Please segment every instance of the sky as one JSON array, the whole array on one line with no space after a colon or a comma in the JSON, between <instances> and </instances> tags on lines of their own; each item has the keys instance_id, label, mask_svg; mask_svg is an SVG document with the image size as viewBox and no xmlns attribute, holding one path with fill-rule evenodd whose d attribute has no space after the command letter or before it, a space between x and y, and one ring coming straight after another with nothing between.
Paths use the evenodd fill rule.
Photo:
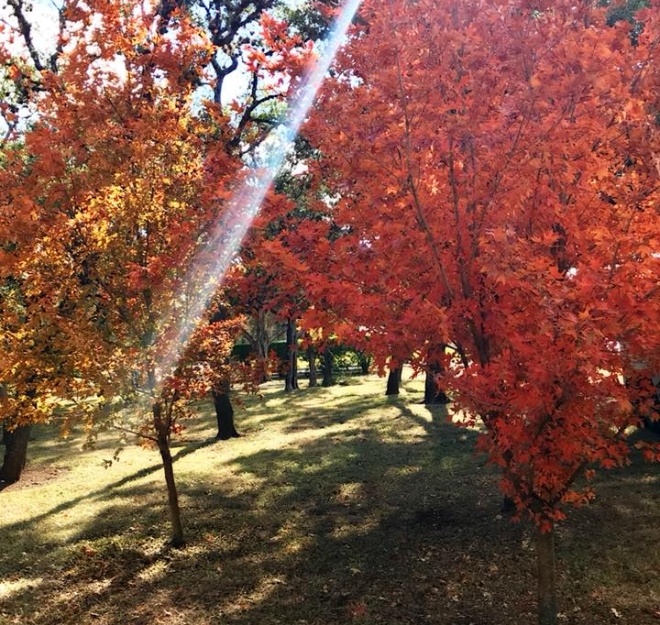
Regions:
<instances>
[{"instance_id":1,"label":"sky","mask_svg":"<svg viewBox=\"0 0 660 625\"><path fill-rule=\"evenodd\" d=\"M58 29L58 11L57 6L62 3L55 4L55 0L26 0L26 6L32 5L32 10L30 14L33 30L35 43L41 49L47 50L55 45ZM0 20L5 21L12 15L12 10L8 7L7 0L0 0Z\"/></svg>"},{"instance_id":2,"label":"sky","mask_svg":"<svg viewBox=\"0 0 660 625\"><path fill-rule=\"evenodd\" d=\"M34 44L39 51L47 55L54 49L59 29L58 18L58 9L62 4L62 0L25 0L25 7L31 6L28 16L32 24ZM239 72L234 72L225 80L223 91L223 98L225 105L238 96L247 86L246 77ZM0 21L7 23L13 22L13 14L6 0L0 0ZM292 4L300 4L301 0L290 0ZM20 53L21 47L16 46L16 52Z\"/></svg>"}]
</instances>

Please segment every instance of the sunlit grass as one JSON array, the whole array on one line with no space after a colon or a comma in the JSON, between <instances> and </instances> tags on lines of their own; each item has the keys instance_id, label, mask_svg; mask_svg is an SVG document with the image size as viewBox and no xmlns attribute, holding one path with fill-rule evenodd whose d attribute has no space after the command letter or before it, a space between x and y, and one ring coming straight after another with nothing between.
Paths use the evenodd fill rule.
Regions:
<instances>
[{"instance_id":1,"label":"sunlit grass","mask_svg":"<svg viewBox=\"0 0 660 625\"><path fill-rule=\"evenodd\" d=\"M167 549L168 525L163 480L157 452L130 444L110 468L103 468L118 444L115 434L100 439L96 449L82 450L84 435L78 432L63 442L48 428L37 429L24 479L0 493L2 545L0 552L0 625L120 624L207 625L344 624L527 625L532 622L535 600L532 557L526 525L512 525L500 515L497 476L473 451L476 433L449 424L445 408L422 406L423 381L406 380L399 398L384 397L385 380L372 376L349 378L350 385L283 393L280 381L265 385L261 397L246 397L235 418L243 438L214 443L215 424L210 405L204 404L172 448L188 542L184 550ZM657 468L636 464L597 484L599 497L594 505L576 512L560 530L559 573L563 622L584 625L630 622L651 625L660 606L659 497Z\"/></svg>"}]
</instances>

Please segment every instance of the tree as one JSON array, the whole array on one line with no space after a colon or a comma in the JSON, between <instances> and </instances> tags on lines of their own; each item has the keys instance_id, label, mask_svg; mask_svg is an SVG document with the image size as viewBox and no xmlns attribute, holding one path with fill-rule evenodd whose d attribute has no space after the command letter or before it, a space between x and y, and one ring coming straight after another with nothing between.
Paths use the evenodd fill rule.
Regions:
<instances>
[{"instance_id":1,"label":"tree","mask_svg":"<svg viewBox=\"0 0 660 625\"><path fill-rule=\"evenodd\" d=\"M303 142L298 141L293 145L290 153L274 182L274 193L262 208L242 246L240 254L240 265L230 276L231 283L239 309L250 318L260 320L270 317L286 327L287 354L285 368L285 392L298 389L297 372L298 342L298 320L308 305L303 284L300 279L298 264L290 253L279 254L284 232L294 231L303 221L318 219L318 214L308 209L309 176L305 172L304 161L309 151ZM256 342L251 334L245 332L253 347ZM264 342L264 355L268 347ZM262 324L255 324L257 330ZM297 167L303 171L296 172Z\"/></svg>"},{"instance_id":2,"label":"tree","mask_svg":"<svg viewBox=\"0 0 660 625\"><path fill-rule=\"evenodd\" d=\"M308 388L315 388L318 386L317 365L317 354L316 349L312 343L308 341L308 345L306 349L306 354L309 370L309 377Z\"/></svg>"},{"instance_id":3,"label":"tree","mask_svg":"<svg viewBox=\"0 0 660 625\"><path fill-rule=\"evenodd\" d=\"M212 395L218 427L217 440L225 440L240 437L234 422L234 411L230 397L232 385L241 384L246 391L255 393L262 378L262 370L265 364L262 359L254 358L242 363L236 362L232 355L233 346L244 325L244 319L234 314L233 308L217 299L208 311L209 322L200 324L193 333L180 360L175 377L179 392L190 398Z\"/></svg>"},{"instance_id":4,"label":"tree","mask_svg":"<svg viewBox=\"0 0 660 625\"><path fill-rule=\"evenodd\" d=\"M172 543L183 541L169 448L180 407L180 392L168 382L168 367L176 364L178 346L172 342L182 324L195 322L186 318L188 305L198 286L198 274L190 271L193 258L198 265L210 261L201 253L210 228L221 214L240 165L216 136L228 121L214 104L207 107L205 115L194 115L192 103L197 76L208 62L209 49L202 32L182 17L165 34L158 34L159 17L152 12L134 13L132 3L71 3L63 11L68 42L58 58L58 71L43 69L31 101L35 111L34 122L22 132L19 148L4 151L5 165L2 172L3 249L11 251L1 268L10 288L1 308L5 352L0 378L7 381L10 397L3 409L3 419L13 426L49 419L58 400L70 397L91 410L121 397L134 399L147 397L148 424L138 430L158 443L167 479L173 526ZM80 32L78 23L88 24L89 28ZM21 223L31 224L27 234Z\"/></svg>"},{"instance_id":5,"label":"tree","mask_svg":"<svg viewBox=\"0 0 660 625\"><path fill-rule=\"evenodd\" d=\"M428 345L428 353L425 360L426 364L424 399L424 403L428 405L439 404L446 404L450 402L449 398L440 386L439 381L442 379L444 370L443 363L443 359L445 346L442 344Z\"/></svg>"},{"instance_id":6,"label":"tree","mask_svg":"<svg viewBox=\"0 0 660 625\"><path fill-rule=\"evenodd\" d=\"M322 156L314 171L333 203L332 226L343 234L330 240L327 222L298 232L298 249L310 248L333 282L314 279L313 292L340 319L351 320L369 335L371 351L392 342L392 334L420 346L433 339L447 346L442 377L458 406L486 427L479 447L502 469L502 489L536 525L539 572L539 624L555 624L553 529L569 505L585 503L593 494L579 478L591 476L594 467L610 468L627 462L626 428L638 421L620 378L634 360L647 354L651 370L658 370L658 196L657 174L659 73L651 60L659 42L657 3L638 17L646 26L635 42L623 22L608 28L605 11L587 2L473 1L364 2L361 20L325 89L305 135ZM387 313L386 292L410 306L397 317Z\"/></svg>"},{"instance_id":7,"label":"tree","mask_svg":"<svg viewBox=\"0 0 660 625\"><path fill-rule=\"evenodd\" d=\"M195 257L199 266L212 261L200 251L213 224L225 208L232 183L239 183L240 154L264 136L259 108L263 103L284 98L291 78L301 68L307 53L298 54L299 38L287 38L284 23L266 14L275 1L205 4L207 35L187 18L190 2L165 2L124 20L131 3L100 3L64 2L59 13L60 35L51 52L43 53L33 39L27 4L11 1L14 20L2 25L11 39L24 42L24 53L16 55L15 47L5 46L1 53L9 95L0 108L7 127L2 156L2 211L0 221L3 227L1 270L7 294L2 303L3 348L9 355L0 375L9 384L10 398L3 411L4 425L13 430L50 417L49 398L90 397L100 389L104 396L135 391L128 380L140 380L148 390L156 379L155 361L170 348L157 344L162 336L170 341L196 288L187 268ZM224 78L236 69L240 55L253 72L247 99L235 98L228 114L222 110ZM214 98L201 109L190 100L205 84L211 87ZM262 88L272 71L278 73L283 86ZM129 362L138 352L145 357L139 366ZM250 47L242 50L250 24ZM82 37L78 24L90 25ZM261 18L263 30L252 27Z\"/></svg>"},{"instance_id":8,"label":"tree","mask_svg":"<svg viewBox=\"0 0 660 625\"><path fill-rule=\"evenodd\" d=\"M263 12L274 2L245 3L206 5L209 33L198 27L186 9L189 3L144 3L137 12L134 2L65 2L60 12L60 39L46 62L33 43L25 5L19 0L10 3L14 11L16 34L27 50L18 64L7 47L0 53L19 106L32 115L26 124L14 123L12 106L1 108L9 129L2 156L0 219L3 234L0 276L7 286L0 317L7 357L0 363L0 377L11 391L0 415L10 429L50 418L54 404L66 397L85 407L90 421L118 397L131 401L143 420L130 430L157 444L163 462L172 523L172 545L182 545L183 533L169 443L185 413L185 402L195 391L211 391L218 412L219 438L237 435L228 398L228 347L232 324L205 323L193 333L195 345L208 351L187 364L181 361L186 341L198 322L195 312L216 266L217 223L224 224L229 237L238 218L228 198L247 176L239 156L264 136L255 118L257 108L267 101L283 98L310 55L298 36L289 36L285 22ZM237 51L244 27L260 17L262 24L260 39L246 50L244 60L252 74L249 100L233 102L229 113L222 109L221 91L224 78L235 69L235 58L219 69L217 56L228 46ZM207 82L213 89L213 101L200 103L198 88ZM280 80L268 95L259 85L274 75Z\"/></svg>"},{"instance_id":9,"label":"tree","mask_svg":"<svg viewBox=\"0 0 660 625\"><path fill-rule=\"evenodd\" d=\"M14 158L22 158L21 143L16 139L17 131L27 118L25 109L30 100L30 94L38 84L38 73L48 68L56 69L57 53L46 60L37 53L31 35L31 26L27 20L21 20L22 3L12 0L5 8L17 14L16 29L23 33L26 44L26 53L23 57L13 49L3 49L0 53L4 64L0 73L1 94L0 105L0 125L3 135L0 145L0 177ZM20 423L14 418L21 407L33 414L38 414L34 401L35 389L33 384L23 386L21 394L10 393L4 385L0 402L0 418L3 428L3 441L6 447L3 463L0 467L0 483L12 483L18 480L26 462L26 455L31 426L28 420ZM0 271L0 316L10 323L0 324L0 347L6 353L13 343L22 321L23 297L20 291L20 282L9 269L13 264L13 255L18 235L0 241L0 265L6 265ZM18 219L24 234L29 236L33 229L26 220ZM0 36L4 36L9 27L5 21L0 27ZM0 223L5 228L7 224L0 213ZM0 384L8 381L0 376ZM33 382L36 376L29 374Z\"/></svg>"},{"instance_id":10,"label":"tree","mask_svg":"<svg viewBox=\"0 0 660 625\"><path fill-rule=\"evenodd\" d=\"M299 388L298 383L297 360L298 354L298 333L295 318L289 317L287 320L287 327L286 338L288 354L287 359L285 377L285 392L290 392Z\"/></svg>"}]
</instances>

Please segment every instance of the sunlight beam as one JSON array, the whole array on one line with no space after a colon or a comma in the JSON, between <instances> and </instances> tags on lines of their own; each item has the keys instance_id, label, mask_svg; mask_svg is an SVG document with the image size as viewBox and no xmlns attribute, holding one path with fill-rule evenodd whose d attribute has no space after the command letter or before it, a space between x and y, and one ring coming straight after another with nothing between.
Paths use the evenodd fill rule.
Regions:
<instances>
[{"instance_id":1,"label":"sunlight beam","mask_svg":"<svg viewBox=\"0 0 660 625\"><path fill-rule=\"evenodd\" d=\"M200 257L194 262L188 275L203 285L194 296L188 307L186 318L178 325L175 337L158 367L158 378L162 381L176 366L194 329L204 314L210 299L223 282L227 272L250 226L256 217L266 196L285 160L289 149L304 122L328 71L340 47L344 43L347 31L359 7L361 0L347 0L336 20L328 40L324 42L324 48L312 71L307 76L297 98L292 105L284 129L284 140L275 141L274 152L268 157L269 164L241 187L231 200L228 209L215 225L205 249L217 250L217 258L209 269L201 269ZM200 269L204 275L199 275Z\"/></svg>"}]
</instances>

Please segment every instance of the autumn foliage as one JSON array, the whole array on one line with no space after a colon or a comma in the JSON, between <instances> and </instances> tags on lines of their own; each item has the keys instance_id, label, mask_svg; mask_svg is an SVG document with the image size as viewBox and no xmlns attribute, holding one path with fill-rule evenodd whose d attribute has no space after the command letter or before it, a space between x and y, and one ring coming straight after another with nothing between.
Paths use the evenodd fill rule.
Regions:
<instances>
[{"instance_id":1,"label":"autumn foliage","mask_svg":"<svg viewBox=\"0 0 660 625\"><path fill-rule=\"evenodd\" d=\"M91 1L66 3L55 55L44 61L30 49L21 58L7 45L0 52L6 98L0 107L6 128L0 164L0 379L10 390L0 407L2 421L16 426L48 419L57 400L96 397L101 402L139 390L149 394L154 434L167 465L175 402L209 392L224 392L235 371L227 355L242 322L236 313L269 310L291 320L304 312L306 328L332 334L372 354L381 368L410 359L417 370L440 370L438 384L449 390L465 425L482 427L481 449L502 469L502 491L547 534L569 506L589 501L592 470L626 464L628 427L639 423L645 372L660 372L660 186L660 71L655 60L660 42L660 4L655 0L636 15L642 29L608 19L608 10L585 0L367 0L305 127L304 212L282 198L271 199L231 275L232 314L197 327L188 346L178 344L181 327L196 327L189 310L218 251L208 246L246 172L239 156L255 152L269 124L252 124L257 107L296 91L313 48L271 14L262 16L263 40L243 50L252 81L248 98L223 109L218 94L225 74L217 68L218 31L205 32L179 5L165 16L147 3ZM198 89L210 74L215 67L214 102L202 101ZM647 446L646 457L658 460L658 448Z\"/></svg>"},{"instance_id":2,"label":"autumn foliage","mask_svg":"<svg viewBox=\"0 0 660 625\"><path fill-rule=\"evenodd\" d=\"M181 7L165 15L152 7L128 2L68 3L62 8L59 41L49 62L43 61L20 20L4 25L8 41L24 40L24 55L8 45L2 50L8 99L2 110L7 127L3 155L0 225L3 233L1 249L3 356L1 376L11 387L10 399L3 412L6 424L18 425L47 419L57 398L85 399L96 394L105 399L152 387L154 380L171 374L186 346L180 344L181 328L195 325L190 310L211 277L218 250L209 248L217 224L230 207L229 199L243 181L240 147L257 144L262 132L252 117L260 104L283 97L309 54L297 37L284 37L283 23L264 14L262 42L244 51L254 75L247 102L234 101L226 112L220 105L221 76L214 78L212 69L221 69L214 55L221 44L228 50L229 41L215 41L216 31L207 32L187 16ZM196 93L203 81L213 86L219 101L206 101ZM263 83L271 75L275 77L265 96ZM266 57L262 50L278 48Z\"/></svg>"},{"instance_id":3,"label":"autumn foliage","mask_svg":"<svg viewBox=\"0 0 660 625\"><path fill-rule=\"evenodd\" d=\"M285 24L264 12L274 3L259 2L247 17L218 6L207 27L189 12L187 3L83 2L72 0L59 8L59 34L49 55L36 43L25 4L11 1L9 19L1 23L0 60L5 98L0 107L4 132L0 170L0 338L0 383L4 383L0 419L8 431L51 419L62 400L68 400L66 415L92 423L103 417L115 422L118 398L125 400L138 423L127 428L158 445L164 464L172 516L174 545L184 542L168 439L181 428L182 404L195 397L227 392L233 380L251 387L253 368L236 367L229 355L241 319L236 312L212 324L201 309L223 278L217 274L218 243L226 239L218 224L229 232L243 216L230 199L249 175L240 156L261 142L267 125L258 108L271 100L282 100L301 73L311 51L296 35L287 36ZM252 76L247 96L223 109L222 82L235 69L241 53ZM243 51L233 39L247 41L242 29L261 17L261 31ZM20 465L1 479L18 480ZM212 100L201 94L201 87L211 88Z\"/></svg>"},{"instance_id":4,"label":"autumn foliage","mask_svg":"<svg viewBox=\"0 0 660 625\"><path fill-rule=\"evenodd\" d=\"M660 267L658 219L658 73L651 60L658 43L657 7L643 12L644 31L634 43L628 24L606 25L606 12L589 3L453 2L364 2L361 21L324 89L317 111L304 132L322 156L313 166L326 206L332 206L331 220L306 223L288 237L281 254L294 252L310 266L309 283L321 305L309 315L308 324L325 323L328 316L382 357L402 345L416 354L420 368L431 357L444 359L446 372L440 383L450 388L467 425L479 421L486 427L481 446L503 470L502 489L546 529L563 516L564 504L587 501L591 492L579 478L590 475L590 466L614 467L626 462L625 428L637 422L630 390L621 381L635 362L658 371L660 301L657 278Z\"/></svg>"}]
</instances>

